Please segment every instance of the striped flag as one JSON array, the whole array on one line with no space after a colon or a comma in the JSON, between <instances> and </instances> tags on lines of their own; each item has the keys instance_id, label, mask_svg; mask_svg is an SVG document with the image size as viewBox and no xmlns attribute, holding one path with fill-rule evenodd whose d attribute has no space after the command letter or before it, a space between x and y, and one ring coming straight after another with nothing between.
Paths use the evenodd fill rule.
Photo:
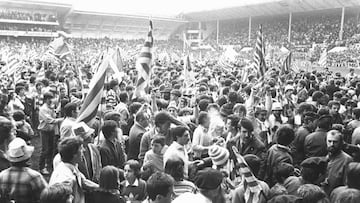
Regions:
<instances>
[{"instance_id":1,"label":"striped flag","mask_svg":"<svg viewBox=\"0 0 360 203\"><path fill-rule=\"evenodd\" d=\"M327 63L327 48L325 48L319 59L319 65L322 67L326 67Z\"/></svg>"},{"instance_id":2,"label":"striped flag","mask_svg":"<svg viewBox=\"0 0 360 203\"><path fill-rule=\"evenodd\" d=\"M259 28L259 30L257 34L257 37L255 51L254 57L255 67L258 71L258 77L261 78L265 76L266 70L265 57L264 59L265 53L265 48L263 36L262 30L262 26L260 23Z\"/></svg>"},{"instance_id":3,"label":"striped flag","mask_svg":"<svg viewBox=\"0 0 360 203\"><path fill-rule=\"evenodd\" d=\"M19 56L17 55L10 55L10 56L7 61L5 66L2 68L2 72L7 75L11 75L17 71L20 71L18 70L19 68L22 64L22 62Z\"/></svg>"},{"instance_id":4,"label":"striped flag","mask_svg":"<svg viewBox=\"0 0 360 203\"><path fill-rule=\"evenodd\" d=\"M138 97L142 97L146 95L146 90L148 87L150 81L151 65L152 54L151 50L153 46L153 37L152 32L153 28L152 21L150 21L149 30L145 43L141 50L140 55L137 60L136 64L136 68L138 73L138 77L137 79L136 86L134 94L134 98Z\"/></svg>"},{"instance_id":5,"label":"striped flag","mask_svg":"<svg viewBox=\"0 0 360 203\"><path fill-rule=\"evenodd\" d=\"M63 37L59 37L57 38L49 44L49 48L48 52L52 55L62 60L68 59L67 58L69 55L70 57L70 50L69 45L65 42Z\"/></svg>"},{"instance_id":6,"label":"striped flag","mask_svg":"<svg viewBox=\"0 0 360 203\"><path fill-rule=\"evenodd\" d=\"M109 65L109 55L105 60L103 60L100 66L94 76L90 82L89 87L90 87L87 95L85 98L80 110L79 115L79 116L76 121L79 122L83 122L87 123L94 119L97 113L99 104L101 103L102 95L103 97L105 79L106 77L106 73L108 69Z\"/></svg>"},{"instance_id":7,"label":"striped flag","mask_svg":"<svg viewBox=\"0 0 360 203\"><path fill-rule=\"evenodd\" d=\"M281 73L289 72L291 67L291 64L292 52L289 52L288 56L286 58L283 63L281 70Z\"/></svg>"},{"instance_id":8,"label":"striped flag","mask_svg":"<svg viewBox=\"0 0 360 203\"><path fill-rule=\"evenodd\" d=\"M259 202L262 189L257 179L253 174L249 168L246 162L243 157L238 151L235 146L232 146L232 149L236 157L236 161L237 161L240 167L240 173L242 174L245 193L244 194L245 202L248 203L255 203Z\"/></svg>"}]
</instances>

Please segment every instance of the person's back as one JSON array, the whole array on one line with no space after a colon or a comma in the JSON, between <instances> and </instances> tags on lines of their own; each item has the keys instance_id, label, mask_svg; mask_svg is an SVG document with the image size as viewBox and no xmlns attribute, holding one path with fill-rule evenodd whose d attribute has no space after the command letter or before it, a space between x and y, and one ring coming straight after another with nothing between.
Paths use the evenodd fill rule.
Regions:
<instances>
[{"instance_id":1,"label":"person's back","mask_svg":"<svg viewBox=\"0 0 360 203\"><path fill-rule=\"evenodd\" d=\"M16 203L29 203L36 202L39 200L41 192L47 186L46 182L40 173L34 170L27 167L15 167L13 166L5 170L0 173L0 197L7 197L11 200L15 200ZM4 200L0 198L0 200Z\"/></svg>"},{"instance_id":2,"label":"person's back","mask_svg":"<svg viewBox=\"0 0 360 203\"><path fill-rule=\"evenodd\" d=\"M327 154L326 143L326 131L320 130L318 130L312 133L307 136L306 137L304 142L305 158L321 156L325 156Z\"/></svg>"},{"instance_id":3,"label":"person's back","mask_svg":"<svg viewBox=\"0 0 360 203\"><path fill-rule=\"evenodd\" d=\"M114 194L108 191L104 191L104 190L99 189L92 192L91 193L89 198L87 198L87 202L90 203L125 203L125 200L118 194Z\"/></svg>"}]
</instances>

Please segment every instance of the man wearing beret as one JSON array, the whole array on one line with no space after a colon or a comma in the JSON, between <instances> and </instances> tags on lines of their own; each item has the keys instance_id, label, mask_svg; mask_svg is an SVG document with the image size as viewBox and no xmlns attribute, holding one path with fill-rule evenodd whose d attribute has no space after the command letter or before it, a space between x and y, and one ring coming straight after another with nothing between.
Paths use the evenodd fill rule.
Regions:
<instances>
[{"instance_id":1,"label":"man wearing beret","mask_svg":"<svg viewBox=\"0 0 360 203\"><path fill-rule=\"evenodd\" d=\"M198 171L195 177L194 183L199 189L199 193L195 194L191 193L186 193L182 195L175 199L172 203L178 203L189 202L204 203L221 202L225 202L225 198L223 190L221 186L222 180L223 180L223 176L221 172L215 169L209 168L205 168L204 170Z\"/></svg>"}]
</instances>

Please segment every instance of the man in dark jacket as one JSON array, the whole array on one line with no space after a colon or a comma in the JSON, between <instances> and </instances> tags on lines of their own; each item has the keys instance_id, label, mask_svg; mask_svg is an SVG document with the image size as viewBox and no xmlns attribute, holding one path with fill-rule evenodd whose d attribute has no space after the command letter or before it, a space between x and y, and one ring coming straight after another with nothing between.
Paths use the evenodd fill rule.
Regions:
<instances>
[{"instance_id":1,"label":"man in dark jacket","mask_svg":"<svg viewBox=\"0 0 360 203\"><path fill-rule=\"evenodd\" d=\"M304 114L303 119L303 125L296 130L295 134L295 138L293 144L295 149L293 154L294 160L294 164L299 165L305 158L304 144L305 140L306 137L315 130L316 125L315 124L315 120L319 117L313 112L308 112Z\"/></svg>"},{"instance_id":2,"label":"man in dark jacket","mask_svg":"<svg viewBox=\"0 0 360 203\"><path fill-rule=\"evenodd\" d=\"M293 160L289 146L292 142L294 140L295 134L295 133L291 126L287 125L283 125L276 131L275 138L276 144L275 144L269 148L267 155L266 164L266 182L268 183L270 187L274 185L275 183L275 173L274 169L279 165L282 163L286 163L293 164Z\"/></svg>"},{"instance_id":3,"label":"man in dark jacket","mask_svg":"<svg viewBox=\"0 0 360 203\"><path fill-rule=\"evenodd\" d=\"M234 146L238 149L239 153L244 156L244 155L249 154L253 154L257 156L261 159L262 165L261 163L262 166L259 173L261 178L264 172L263 169L264 169L266 153L266 149L264 143L259 140L255 135L254 137L254 128L252 123L249 119L245 118L243 118L238 124L238 135L233 138L227 143L227 147L230 153L230 158L234 160L236 160L232 150L231 147Z\"/></svg>"},{"instance_id":4,"label":"man in dark jacket","mask_svg":"<svg viewBox=\"0 0 360 203\"><path fill-rule=\"evenodd\" d=\"M105 138L105 142L103 142L99 149L101 157L102 166L104 167L108 165L112 165L118 168L124 169L124 164L126 160L125 154L121 144L117 139L117 123L112 120L108 120L104 122L102 129Z\"/></svg>"},{"instance_id":5,"label":"man in dark jacket","mask_svg":"<svg viewBox=\"0 0 360 203\"><path fill-rule=\"evenodd\" d=\"M136 122L135 123L131 128L129 134L129 141L128 158L129 160L134 159L134 160L138 160L138 156L140 151L140 145L141 139L143 135L146 131L146 127L148 127L150 117L143 111L141 111L137 113L135 119Z\"/></svg>"},{"instance_id":6,"label":"man in dark jacket","mask_svg":"<svg viewBox=\"0 0 360 203\"><path fill-rule=\"evenodd\" d=\"M332 117L329 115L324 115L319 118L317 127L316 131L306 136L304 143L305 158L313 157L318 156L325 156L327 155L327 151L326 138L327 131L329 131L332 125Z\"/></svg>"}]
</instances>

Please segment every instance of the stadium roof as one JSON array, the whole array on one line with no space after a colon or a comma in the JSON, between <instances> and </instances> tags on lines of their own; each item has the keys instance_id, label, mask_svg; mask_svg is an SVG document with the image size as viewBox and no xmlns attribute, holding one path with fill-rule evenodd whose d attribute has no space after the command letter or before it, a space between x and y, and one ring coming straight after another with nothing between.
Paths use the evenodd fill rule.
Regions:
<instances>
[{"instance_id":1,"label":"stadium roof","mask_svg":"<svg viewBox=\"0 0 360 203\"><path fill-rule=\"evenodd\" d=\"M338 8L347 7L356 7L360 6L360 0L274 0L256 4L251 4L240 6L205 11L191 12L184 14L185 18L191 21L208 21L221 20L232 19L245 18L251 16L267 16L276 15L287 14L291 12L295 13L312 11Z\"/></svg>"},{"instance_id":2,"label":"stadium roof","mask_svg":"<svg viewBox=\"0 0 360 203\"><path fill-rule=\"evenodd\" d=\"M72 7L72 5L70 4L61 3L49 2L32 1L24 0L0 0L0 8L15 8L31 10L49 10L54 11L56 10L60 14L64 14L68 12Z\"/></svg>"}]
</instances>

